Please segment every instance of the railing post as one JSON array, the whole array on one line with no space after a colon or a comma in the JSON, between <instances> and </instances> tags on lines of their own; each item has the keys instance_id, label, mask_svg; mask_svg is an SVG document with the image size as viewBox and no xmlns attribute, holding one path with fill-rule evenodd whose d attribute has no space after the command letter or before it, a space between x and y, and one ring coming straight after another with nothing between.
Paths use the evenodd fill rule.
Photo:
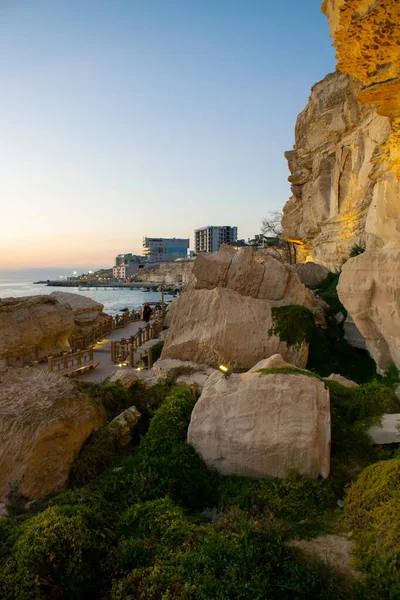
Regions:
<instances>
[{"instance_id":1,"label":"railing post","mask_svg":"<svg viewBox=\"0 0 400 600\"><path fill-rule=\"evenodd\" d=\"M115 362L116 354L116 349L115 347L116 343L115 341L111 341L111 359L114 363Z\"/></svg>"},{"instance_id":2,"label":"railing post","mask_svg":"<svg viewBox=\"0 0 400 600\"><path fill-rule=\"evenodd\" d=\"M94 349L95 348L91 347L89 349L89 357L90 361L93 361Z\"/></svg>"},{"instance_id":3,"label":"railing post","mask_svg":"<svg viewBox=\"0 0 400 600\"><path fill-rule=\"evenodd\" d=\"M68 353L64 352L63 355L63 365L64 369L68 369Z\"/></svg>"},{"instance_id":4,"label":"railing post","mask_svg":"<svg viewBox=\"0 0 400 600\"><path fill-rule=\"evenodd\" d=\"M149 341L150 337L150 325L151 324L147 323L146 328L146 341Z\"/></svg>"},{"instance_id":5,"label":"railing post","mask_svg":"<svg viewBox=\"0 0 400 600\"><path fill-rule=\"evenodd\" d=\"M133 344L129 344L129 366L132 367L134 366L134 353Z\"/></svg>"},{"instance_id":6,"label":"railing post","mask_svg":"<svg viewBox=\"0 0 400 600\"><path fill-rule=\"evenodd\" d=\"M35 368L39 368L39 363L36 359L34 362L33 360L32 367Z\"/></svg>"},{"instance_id":7,"label":"railing post","mask_svg":"<svg viewBox=\"0 0 400 600\"><path fill-rule=\"evenodd\" d=\"M78 349L76 353L77 355L77 359L78 365L81 365L82 361L82 353L80 349Z\"/></svg>"},{"instance_id":8,"label":"railing post","mask_svg":"<svg viewBox=\"0 0 400 600\"><path fill-rule=\"evenodd\" d=\"M138 346L140 346L142 345L143 333L143 328L139 328L138 333Z\"/></svg>"},{"instance_id":9,"label":"railing post","mask_svg":"<svg viewBox=\"0 0 400 600\"><path fill-rule=\"evenodd\" d=\"M54 357L50 356L48 358L48 369L51 373L53 370L53 358Z\"/></svg>"},{"instance_id":10,"label":"railing post","mask_svg":"<svg viewBox=\"0 0 400 600\"><path fill-rule=\"evenodd\" d=\"M152 347L149 347L147 351L148 363L148 369L151 369L153 365L152 358Z\"/></svg>"}]
</instances>

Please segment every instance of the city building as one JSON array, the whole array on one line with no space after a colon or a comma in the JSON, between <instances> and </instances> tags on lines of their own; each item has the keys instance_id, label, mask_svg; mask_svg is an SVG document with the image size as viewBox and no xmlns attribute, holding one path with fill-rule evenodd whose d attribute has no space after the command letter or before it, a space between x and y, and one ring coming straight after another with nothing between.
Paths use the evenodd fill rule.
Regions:
<instances>
[{"instance_id":1,"label":"city building","mask_svg":"<svg viewBox=\"0 0 400 600\"><path fill-rule=\"evenodd\" d=\"M179 258L187 259L187 253L189 246L189 239L175 238L151 238L147 236L143 238L143 252L148 263L154 263L171 262Z\"/></svg>"},{"instance_id":2,"label":"city building","mask_svg":"<svg viewBox=\"0 0 400 600\"><path fill-rule=\"evenodd\" d=\"M237 240L238 228L235 226L207 226L195 230L195 253L204 252L216 252L224 242L230 244Z\"/></svg>"},{"instance_id":3,"label":"city building","mask_svg":"<svg viewBox=\"0 0 400 600\"><path fill-rule=\"evenodd\" d=\"M113 267L113 278L118 279L122 279L124 280L134 275L139 271L140 265L132 261L128 264L123 264L117 265Z\"/></svg>"},{"instance_id":4,"label":"city building","mask_svg":"<svg viewBox=\"0 0 400 600\"><path fill-rule=\"evenodd\" d=\"M127 253L123 254L119 254L116 258L115 261L115 265L117 266L130 264L131 262L134 263L143 264L144 260L144 256L135 255L131 253Z\"/></svg>"}]
</instances>

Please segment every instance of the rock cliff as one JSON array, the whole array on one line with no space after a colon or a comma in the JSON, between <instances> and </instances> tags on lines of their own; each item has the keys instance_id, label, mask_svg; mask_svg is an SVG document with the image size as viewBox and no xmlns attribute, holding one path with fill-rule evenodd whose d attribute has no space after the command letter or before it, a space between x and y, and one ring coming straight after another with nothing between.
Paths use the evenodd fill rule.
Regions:
<instances>
[{"instance_id":1,"label":"rock cliff","mask_svg":"<svg viewBox=\"0 0 400 600\"><path fill-rule=\"evenodd\" d=\"M369 244L377 247L383 243L373 235L367 236L365 229L368 210L374 196L380 193L381 183L378 179L379 166L377 162L382 146L390 136L391 126L388 118L377 114L373 105L364 105L357 99L362 87L362 83L344 73L336 72L327 76L313 87L307 106L297 119L295 131L295 145L293 150L285 154L289 165L292 196L283 209L283 237L297 243L297 261L312 260L334 270L340 267L349 256L351 247L356 243L364 245L369 237Z\"/></svg>"},{"instance_id":2,"label":"rock cliff","mask_svg":"<svg viewBox=\"0 0 400 600\"><path fill-rule=\"evenodd\" d=\"M41 352L50 352L54 349L69 348L69 338L74 330L74 321L72 309L59 303L56 298L49 296L34 296L18 298L7 298L0 301L0 358L7 356L18 356L22 354L28 358L34 359L36 347Z\"/></svg>"},{"instance_id":3,"label":"rock cliff","mask_svg":"<svg viewBox=\"0 0 400 600\"><path fill-rule=\"evenodd\" d=\"M82 445L92 432L104 426L107 418L104 408L93 400L79 393L72 382L67 379L40 369L10 369L0 378L0 400L0 501L12 502L13 498L22 496L28 500L36 500L62 488L67 482L72 464Z\"/></svg>"},{"instance_id":4,"label":"rock cliff","mask_svg":"<svg viewBox=\"0 0 400 600\"><path fill-rule=\"evenodd\" d=\"M51 297L55 298L61 305L72 310L73 311L74 325L75 323L74 335L84 334L90 331L94 327L110 319L109 315L103 313L103 305L83 295L65 292L52 292Z\"/></svg>"},{"instance_id":5,"label":"rock cliff","mask_svg":"<svg viewBox=\"0 0 400 600\"><path fill-rule=\"evenodd\" d=\"M377 114L387 117L391 128L387 139L382 143L378 159L377 183L374 188L366 220L366 233L379 239L380 250L367 239L367 251L361 255L351 259L344 265L338 288L340 299L348 310L358 329L365 335L368 347L379 367L386 368L392 361L400 368L400 331L397 325L400 312L399 275L400 253L400 25L400 3L392 0L326 0L321 7L328 17L332 36L337 49L338 69L360 80L362 86L358 95L360 102L374 104ZM365 297L360 297L362 289Z\"/></svg>"},{"instance_id":6,"label":"rock cliff","mask_svg":"<svg viewBox=\"0 0 400 600\"><path fill-rule=\"evenodd\" d=\"M289 347L276 336L269 333L272 326L272 308L291 304L302 305L313 311L319 321L323 320L322 311L307 288L302 284L294 271L271 257L265 264L255 262L251 247L235 250L229 246L222 246L219 252L210 254L206 253L198 255L193 267L193 278L174 305L171 323L161 357L203 363L216 368L223 361L233 368L250 368L260 360L278 352L300 368L306 365L308 353L308 344Z\"/></svg>"},{"instance_id":7,"label":"rock cliff","mask_svg":"<svg viewBox=\"0 0 400 600\"><path fill-rule=\"evenodd\" d=\"M177 261L179 262L162 263L155 265L149 265L140 270L135 277L135 281L139 281L155 283L164 283L167 285L185 285L190 279L193 266L193 261Z\"/></svg>"}]
</instances>

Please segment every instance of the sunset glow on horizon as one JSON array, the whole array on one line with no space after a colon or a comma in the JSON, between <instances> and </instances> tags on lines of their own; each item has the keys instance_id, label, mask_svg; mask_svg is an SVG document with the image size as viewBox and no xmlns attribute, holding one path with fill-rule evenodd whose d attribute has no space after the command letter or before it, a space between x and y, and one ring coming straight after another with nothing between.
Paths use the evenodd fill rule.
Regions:
<instances>
[{"instance_id":1,"label":"sunset glow on horizon","mask_svg":"<svg viewBox=\"0 0 400 600\"><path fill-rule=\"evenodd\" d=\"M80 265L111 266L116 254L125 252L142 253L142 236L193 238L193 229L212 224L238 225L240 238L249 238L260 231L261 219L273 210L280 210L290 195L287 165L283 153L293 146L295 117L305 107L311 86L335 66L325 17L319 12L319 1L289 2L272 6L262 0L244 0L195 2L151 0L145 3L136 0L68 2L22 0L2 6L0 23L1 101L2 134L0 192L2 208L0 247L0 269Z\"/></svg>"}]
</instances>

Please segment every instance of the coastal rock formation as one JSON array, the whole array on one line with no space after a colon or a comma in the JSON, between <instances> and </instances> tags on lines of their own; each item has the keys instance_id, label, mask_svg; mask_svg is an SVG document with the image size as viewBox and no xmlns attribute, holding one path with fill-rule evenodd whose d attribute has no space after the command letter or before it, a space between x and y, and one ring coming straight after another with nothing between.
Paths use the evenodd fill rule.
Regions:
<instances>
[{"instance_id":1,"label":"coastal rock formation","mask_svg":"<svg viewBox=\"0 0 400 600\"><path fill-rule=\"evenodd\" d=\"M72 464L82 445L92 432L104 426L106 422L106 412L100 404L78 392L72 382L67 379L40 369L10 369L0 378L0 501L10 503L13 497L23 497L29 500L37 500L52 492L59 491L67 482Z\"/></svg>"},{"instance_id":2,"label":"coastal rock formation","mask_svg":"<svg viewBox=\"0 0 400 600\"><path fill-rule=\"evenodd\" d=\"M215 371L210 367L204 364L199 364L189 361L184 361L176 359L160 359L154 363L153 368L156 383L163 383L172 381L178 385L196 385L198 390L202 390L207 380Z\"/></svg>"},{"instance_id":3,"label":"coastal rock formation","mask_svg":"<svg viewBox=\"0 0 400 600\"><path fill-rule=\"evenodd\" d=\"M73 313L74 322L75 326L74 335L84 334L91 331L93 327L102 324L110 319L109 315L103 313L103 305L83 295L65 292L52 292L51 297L55 298L61 305L71 309Z\"/></svg>"},{"instance_id":4,"label":"coastal rock formation","mask_svg":"<svg viewBox=\"0 0 400 600\"><path fill-rule=\"evenodd\" d=\"M389 177L390 184L379 181L377 159L381 151L381 145L386 142L391 133L391 126L388 118L377 114L373 106L363 104L357 99L363 85L355 79L343 73L335 72L313 86L307 106L296 120L294 150L285 154L291 174L289 178L293 195L284 207L282 224L284 239L296 242L298 262L311 260L334 270L340 267L349 256L352 245L369 243L373 247L381 246L379 231L370 231L371 236L366 234L366 223L368 210L376 201L377 196L396 192L385 191L386 187L394 185L393 176Z\"/></svg>"},{"instance_id":5,"label":"coastal rock formation","mask_svg":"<svg viewBox=\"0 0 400 600\"><path fill-rule=\"evenodd\" d=\"M351 315L358 329L366 341L367 347L379 368L383 370L387 368L393 363L400 368L400 299L399 295L400 277L400 254L398 250L384 249L375 252L369 251L351 259L344 265L338 287L339 298Z\"/></svg>"},{"instance_id":6,"label":"coastal rock formation","mask_svg":"<svg viewBox=\"0 0 400 600\"><path fill-rule=\"evenodd\" d=\"M366 221L366 232L380 241L378 245L371 245L367 238L367 252L351 259L344 266L338 288L340 297L357 327L366 339L367 347L381 369L386 368L392 361L400 368L400 330L397 324L400 311L399 287L400 241L400 19L400 3L389 0L325 0L322 7L328 18L332 36L337 50L338 68L358 79L363 86L358 95L360 102L374 104L377 114L385 116L390 124L389 135L381 146L377 162L378 172Z\"/></svg>"},{"instance_id":7,"label":"coastal rock formation","mask_svg":"<svg viewBox=\"0 0 400 600\"><path fill-rule=\"evenodd\" d=\"M59 350L69 348L68 340L74 329L74 321L71 309L60 304L53 296L33 296L32 297L10 298L0 300L0 358L4 357L23 356L27 359L35 360L35 354L49 354L55 349Z\"/></svg>"},{"instance_id":8,"label":"coastal rock formation","mask_svg":"<svg viewBox=\"0 0 400 600\"><path fill-rule=\"evenodd\" d=\"M264 264L254 261L252 249L248 247L237 250L225 245L218 253L200 254L196 259L193 269L193 281L176 302L171 323L162 353L162 359L170 358L201 363L216 367L222 362L233 368L250 368L260 360L278 352L297 366L304 367L307 361L308 351L307 344L290 348L276 336L269 333L272 323L271 308L291 304L303 305L313 311L319 321L323 321L323 312L313 297L291 268L271 258Z\"/></svg>"},{"instance_id":9,"label":"coastal rock formation","mask_svg":"<svg viewBox=\"0 0 400 600\"><path fill-rule=\"evenodd\" d=\"M299 278L302 283L308 287L314 288L324 282L330 272L322 265L310 261L306 263L302 263L294 264L292 268L294 269Z\"/></svg>"},{"instance_id":10,"label":"coastal rock formation","mask_svg":"<svg viewBox=\"0 0 400 600\"><path fill-rule=\"evenodd\" d=\"M106 428L109 432L113 434L116 444L116 446L121 448L127 446L130 442L132 438L132 432L142 416L135 406L132 406L122 412L109 423Z\"/></svg>"},{"instance_id":11,"label":"coastal rock formation","mask_svg":"<svg viewBox=\"0 0 400 600\"><path fill-rule=\"evenodd\" d=\"M234 475L258 478L285 477L287 469L293 469L310 478L328 477L330 468L330 410L329 391L318 378L300 374L268 374L258 371L258 367L264 368L277 363L263 361L250 372L241 375L233 374L227 379L220 372L210 377L193 411L188 431L188 440L208 465L224 475ZM280 360L279 365L292 366Z\"/></svg>"},{"instance_id":12,"label":"coastal rock formation","mask_svg":"<svg viewBox=\"0 0 400 600\"><path fill-rule=\"evenodd\" d=\"M137 281L156 283L163 283L168 286L178 285L186 285L190 279L193 265L193 261L177 261L175 262L162 263L154 265L147 265L136 274L135 279Z\"/></svg>"}]
</instances>

